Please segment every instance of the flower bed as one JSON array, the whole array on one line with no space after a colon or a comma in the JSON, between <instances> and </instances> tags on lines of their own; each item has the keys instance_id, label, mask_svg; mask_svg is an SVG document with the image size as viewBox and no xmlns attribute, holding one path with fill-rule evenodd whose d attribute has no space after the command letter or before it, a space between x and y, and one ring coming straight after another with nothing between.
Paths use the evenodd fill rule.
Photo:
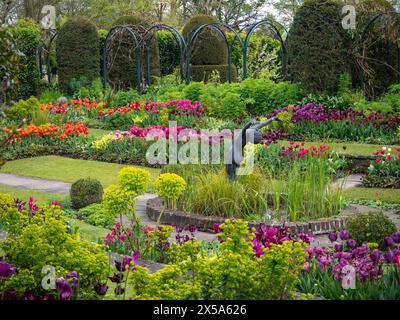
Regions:
<instances>
[{"instance_id":1,"label":"flower bed","mask_svg":"<svg viewBox=\"0 0 400 320\"><path fill-rule=\"evenodd\" d=\"M362 182L365 187L369 187L373 188L377 187L382 188L391 188L400 189L400 148L393 150L390 148L382 147L384 148L374 153L377 158L370 163L368 170L368 174L364 177Z\"/></svg>"},{"instance_id":2,"label":"flower bed","mask_svg":"<svg viewBox=\"0 0 400 320\"><path fill-rule=\"evenodd\" d=\"M296 140L313 139L337 139L343 141L356 141L384 143L396 143L398 140L396 133L397 128L400 124L400 116L395 114L388 113L368 112L359 112L351 109L343 110L329 110L323 105L318 105L315 103L309 103L304 106L297 106L291 107L292 111L292 121L295 125L291 134ZM287 106L286 108L275 110L272 116L282 112L286 112L291 109Z\"/></svg>"}]
</instances>

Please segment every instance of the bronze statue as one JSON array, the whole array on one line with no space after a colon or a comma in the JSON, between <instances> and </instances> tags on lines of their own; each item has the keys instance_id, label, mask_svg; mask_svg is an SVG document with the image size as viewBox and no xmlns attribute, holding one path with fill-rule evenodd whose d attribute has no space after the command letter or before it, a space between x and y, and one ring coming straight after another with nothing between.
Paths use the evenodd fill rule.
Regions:
<instances>
[{"instance_id":1,"label":"bronze statue","mask_svg":"<svg viewBox=\"0 0 400 320\"><path fill-rule=\"evenodd\" d=\"M238 170L240 166L244 159L244 148L248 142L253 142L254 144L258 144L262 143L263 139L262 134L260 130L274 121L281 121L277 116L271 118L266 121L261 123L257 121L253 120L247 123L241 131L241 134L235 135L232 146L230 151L232 158L231 157L232 163L230 164L226 164L226 171L230 181L234 181L236 178ZM253 141L250 141L250 138L253 138Z\"/></svg>"}]
</instances>

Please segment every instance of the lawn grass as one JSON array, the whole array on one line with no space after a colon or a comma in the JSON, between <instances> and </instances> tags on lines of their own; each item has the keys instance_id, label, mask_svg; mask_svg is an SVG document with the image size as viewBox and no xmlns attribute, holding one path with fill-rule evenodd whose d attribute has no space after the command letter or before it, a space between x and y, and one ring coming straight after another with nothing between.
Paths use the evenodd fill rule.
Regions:
<instances>
[{"instance_id":1,"label":"lawn grass","mask_svg":"<svg viewBox=\"0 0 400 320\"><path fill-rule=\"evenodd\" d=\"M329 146L331 151L337 152L341 154L352 155L358 155L367 156L371 155L378 150L382 149L383 145L369 144L365 144L353 142L326 142L316 141L314 142L305 142L305 147L315 146L318 147L323 144ZM394 150L397 148L400 148L400 146L391 145L386 147L391 148ZM280 144L284 145L288 145L288 141L281 141Z\"/></svg>"},{"instance_id":2,"label":"lawn grass","mask_svg":"<svg viewBox=\"0 0 400 320\"><path fill-rule=\"evenodd\" d=\"M22 189L1 185L0 186L0 193L10 194L12 198L16 198L20 199L24 201L28 201L29 197L32 196L36 200L38 205L47 205L53 201L57 201L61 202L65 201L70 197L66 196L60 195L43 192L43 191L27 189ZM104 237L110 231L104 228L93 226L87 223L80 220L67 217L68 220L72 227L77 227L81 238L89 241L96 242L100 238Z\"/></svg>"},{"instance_id":3,"label":"lawn grass","mask_svg":"<svg viewBox=\"0 0 400 320\"><path fill-rule=\"evenodd\" d=\"M114 132L114 130L107 130L101 129L89 128L89 134L97 139L98 139L112 132Z\"/></svg>"},{"instance_id":4,"label":"lawn grass","mask_svg":"<svg viewBox=\"0 0 400 320\"><path fill-rule=\"evenodd\" d=\"M104 187L106 187L111 184L117 183L118 179L117 180L118 171L127 165L87 160L71 159L71 158L56 156L43 156L39 157L21 159L8 162L2 167L0 172L16 174L16 175L40 178L68 182L72 183L83 178L91 178L98 179ZM150 168L146 168L151 174L153 180L160 174L160 169Z\"/></svg>"},{"instance_id":5,"label":"lawn grass","mask_svg":"<svg viewBox=\"0 0 400 320\"><path fill-rule=\"evenodd\" d=\"M38 190L26 189L21 189L0 184L0 193L4 193L9 194L14 198L18 198L24 201L28 201L29 197L33 196L32 197L37 200L37 203L41 205L50 203L53 201L62 202L66 201L69 197L65 195L53 194Z\"/></svg>"},{"instance_id":6,"label":"lawn grass","mask_svg":"<svg viewBox=\"0 0 400 320\"><path fill-rule=\"evenodd\" d=\"M370 188L355 187L343 191L345 197L348 199L366 200L379 201L395 204L400 204L400 190L396 189L392 189Z\"/></svg>"}]
</instances>

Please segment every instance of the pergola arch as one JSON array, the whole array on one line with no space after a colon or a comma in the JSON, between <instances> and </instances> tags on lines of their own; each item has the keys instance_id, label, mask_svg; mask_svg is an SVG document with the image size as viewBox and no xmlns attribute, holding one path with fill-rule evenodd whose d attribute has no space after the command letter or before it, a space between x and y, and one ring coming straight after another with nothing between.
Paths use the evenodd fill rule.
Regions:
<instances>
[{"instance_id":1,"label":"pergola arch","mask_svg":"<svg viewBox=\"0 0 400 320\"><path fill-rule=\"evenodd\" d=\"M200 26L192 31L188 36L186 42L187 40L186 64L186 83L189 84L190 82L190 52L195 43L196 40L203 30L210 29L216 31L222 38L224 40L228 50L228 82L232 84L232 45L226 35L225 31L221 27L227 28L233 30L231 27L221 23L211 23L205 24ZM243 48L242 41L238 33L235 31L235 40L240 38L240 43Z\"/></svg>"},{"instance_id":2,"label":"pergola arch","mask_svg":"<svg viewBox=\"0 0 400 320\"><path fill-rule=\"evenodd\" d=\"M181 33L174 27L163 24L156 24L146 30L144 37L143 37L146 44L146 73L147 83L150 83L151 72L150 67L150 45L151 41L155 34L153 31L164 30L168 31L171 33L178 44L180 52L180 74L181 82L183 82L185 77L184 76L184 70L185 56L187 49L187 45L185 40ZM150 37L147 36L150 34Z\"/></svg>"},{"instance_id":3,"label":"pergola arch","mask_svg":"<svg viewBox=\"0 0 400 320\"><path fill-rule=\"evenodd\" d=\"M282 69L283 79L287 79L287 69L288 65L287 48L286 41L288 37L288 32L286 28L280 23L267 18L265 19L250 25L249 30L246 35L246 38L244 43L243 54L243 79L247 79L247 54L250 41L251 37L258 28L264 25L268 26L274 33L276 38L280 43L282 51ZM286 40L284 40L279 28L283 29L287 35Z\"/></svg>"},{"instance_id":4,"label":"pergola arch","mask_svg":"<svg viewBox=\"0 0 400 320\"><path fill-rule=\"evenodd\" d=\"M113 38L118 31L128 31L128 33L132 38L135 46L136 62L136 85L139 91L141 88L142 83L141 76L141 46L140 48L141 42L140 35L135 31L131 25L117 25L110 29L109 33L108 33L104 43L103 58L103 87L105 88L108 82L108 66L107 68L108 60L108 52L109 46L112 42Z\"/></svg>"},{"instance_id":5,"label":"pergola arch","mask_svg":"<svg viewBox=\"0 0 400 320\"><path fill-rule=\"evenodd\" d=\"M359 38L359 45L362 49L361 57L363 66L366 59L366 47L368 38L367 36L368 32L374 25L377 21L386 16L393 16L400 17L400 13L394 10L389 10L391 11L382 12L374 16L365 26ZM397 55L397 67L396 69L391 66L390 67L396 70L397 78L397 82L400 83L400 59L399 34L397 34L398 41L396 41ZM362 85L365 92L365 69L366 68L362 67L361 80Z\"/></svg>"}]
</instances>

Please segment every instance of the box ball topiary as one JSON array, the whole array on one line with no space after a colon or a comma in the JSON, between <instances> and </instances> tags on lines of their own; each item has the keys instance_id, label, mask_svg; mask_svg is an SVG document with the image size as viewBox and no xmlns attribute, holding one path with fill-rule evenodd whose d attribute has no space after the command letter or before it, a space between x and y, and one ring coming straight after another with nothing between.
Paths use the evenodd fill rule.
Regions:
<instances>
[{"instance_id":1,"label":"box ball topiary","mask_svg":"<svg viewBox=\"0 0 400 320\"><path fill-rule=\"evenodd\" d=\"M390 236L396 232L396 227L394 223L386 216L382 213L378 212L369 212L365 213L359 214L350 218L347 222L347 227L350 233L351 238L357 241L358 244L360 245L364 243L378 243L382 248L384 238Z\"/></svg>"},{"instance_id":2,"label":"box ball topiary","mask_svg":"<svg viewBox=\"0 0 400 320\"><path fill-rule=\"evenodd\" d=\"M124 31L120 37L111 42L111 49L108 53L110 58L113 62L111 67L108 71L109 79L110 84L115 88L124 89L135 88L137 79L136 54L134 40L128 31ZM122 16L115 20L112 26L122 25L141 26L134 29L138 33L139 43L144 35L145 29L151 28L151 23L140 16L130 15L126 16ZM150 69L151 81L154 81L155 77L161 77L159 48L157 35L155 35L150 42ZM147 50L144 48L141 49L141 58L142 62L141 69L141 78L146 79L147 66L146 65L146 58Z\"/></svg>"},{"instance_id":3,"label":"box ball topiary","mask_svg":"<svg viewBox=\"0 0 400 320\"><path fill-rule=\"evenodd\" d=\"M99 37L97 31L96 26L85 17L76 16L68 19L59 31L56 42L56 51L58 70L59 83L63 92L72 93L70 86L71 81L81 79L83 76L87 82L83 85L89 84L100 76Z\"/></svg>"},{"instance_id":4,"label":"box ball topiary","mask_svg":"<svg viewBox=\"0 0 400 320\"><path fill-rule=\"evenodd\" d=\"M70 191L71 204L74 209L80 209L94 203L101 203L103 195L103 188L99 180L87 178L85 179L81 179L72 184Z\"/></svg>"},{"instance_id":5,"label":"box ball topiary","mask_svg":"<svg viewBox=\"0 0 400 320\"><path fill-rule=\"evenodd\" d=\"M316 93L336 93L340 75L350 70L351 61L352 57L348 49L348 40L345 31L339 21L342 21L341 12L342 5L338 1L332 0L310 0L305 2L296 12L290 31L290 35L288 39L288 52L290 63L288 70L291 79L295 82L303 83L306 90Z\"/></svg>"}]
</instances>

